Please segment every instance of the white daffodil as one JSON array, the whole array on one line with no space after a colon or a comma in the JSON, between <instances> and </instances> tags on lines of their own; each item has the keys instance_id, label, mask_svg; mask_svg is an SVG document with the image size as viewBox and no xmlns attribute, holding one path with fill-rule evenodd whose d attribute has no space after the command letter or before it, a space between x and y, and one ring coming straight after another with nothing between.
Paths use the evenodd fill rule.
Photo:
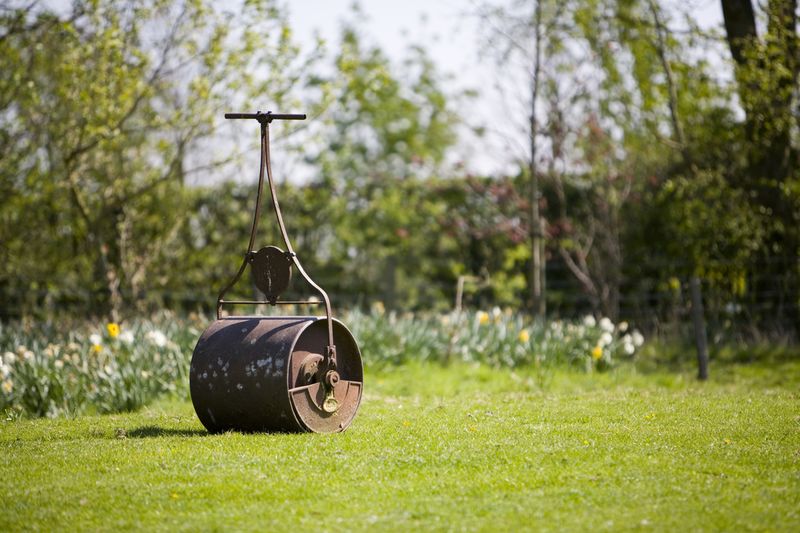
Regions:
<instances>
[{"instance_id":1,"label":"white daffodil","mask_svg":"<svg viewBox=\"0 0 800 533\"><path fill-rule=\"evenodd\" d=\"M613 338L610 332L603 332L598 342L598 344L602 347L608 346L612 342Z\"/></svg>"},{"instance_id":2,"label":"white daffodil","mask_svg":"<svg viewBox=\"0 0 800 533\"><path fill-rule=\"evenodd\" d=\"M121 342L125 344L132 344L134 341L134 336L132 332L130 331L126 330L119 334L118 339Z\"/></svg>"},{"instance_id":3,"label":"white daffodil","mask_svg":"<svg viewBox=\"0 0 800 533\"><path fill-rule=\"evenodd\" d=\"M623 348L624 352L628 355L632 355L635 351L635 347L633 343L631 342L623 342Z\"/></svg>"},{"instance_id":4,"label":"white daffodil","mask_svg":"<svg viewBox=\"0 0 800 533\"><path fill-rule=\"evenodd\" d=\"M167 344L168 340L164 333L158 330L153 330L147 333L146 338L155 345L160 348L164 348Z\"/></svg>"},{"instance_id":5,"label":"white daffodil","mask_svg":"<svg viewBox=\"0 0 800 533\"><path fill-rule=\"evenodd\" d=\"M602 317L599 323L600 328L605 332L611 333L614 331L615 327L613 323L609 318L606 317Z\"/></svg>"},{"instance_id":6,"label":"white daffodil","mask_svg":"<svg viewBox=\"0 0 800 533\"><path fill-rule=\"evenodd\" d=\"M632 341L635 347L640 347L642 346L644 342L644 338L643 336L638 330L634 330L631 335Z\"/></svg>"},{"instance_id":7,"label":"white daffodil","mask_svg":"<svg viewBox=\"0 0 800 533\"><path fill-rule=\"evenodd\" d=\"M596 325L596 320L594 316L592 315L586 315L583 319L583 324L587 327L595 327Z\"/></svg>"},{"instance_id":8,"label":"white daffodil","mask_svg":"<svg viewBox=\"0 0 800 533\"><path fill-rule=\"evenodd\" d=\"M102 345L102 338L99 334L95 333L89 336L89 340L92 345Z\"/></svg>"},{"instance_id":9,"label":"white daffodil","mask_svg":"<svg viewBox=\"0 0 800 533\"><path fill-rule=\"evenodd\" d=\"M624 333L628 330L629 326L628 322L626 321L621 321L621 322L617 324L617 329L620 333Z\"/></svg>"},{"instance_id":10,"label":"white daffodil","mask_svg":"<svg viewBox=\"0 0 800 533\"><path fill-rule=\"evenodd\" d=\"M6 351L3 357L3 360L7 365L11 365L15 363L17 359L16 355L12 352L10 351Z\"/></svg>"}]
</instances>

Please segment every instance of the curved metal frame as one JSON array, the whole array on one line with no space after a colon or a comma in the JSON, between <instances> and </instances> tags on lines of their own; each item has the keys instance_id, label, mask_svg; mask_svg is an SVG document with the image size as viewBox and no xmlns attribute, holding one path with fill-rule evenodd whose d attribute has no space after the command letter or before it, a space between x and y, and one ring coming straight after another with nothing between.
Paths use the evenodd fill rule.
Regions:
<instances>
[{"instance_id":1,"label":"curved metal frame","mask_svg":"<svg viewBox=\"0 0 800 533\"><path fill-rule=\"evenodd\" d=\"M223 305L252 304L288 305L293 304L319 304L320 302L311 300L291 301L224 300L224 295L241 277L248 263L252 262L256 250L253 250L260 214L265 171L268 179L272 203L282 238L286 247L286 253L304 280L321 295L326 311L328 335L328 344L326 351L327 366L328 370L336 370L336 351L333 336L333 321L330 300L326 292L316 283L311 279L302 266L290 242L282 216L271 168L269 133L269 125L274 119L293 120L303 120L307 116L298 114L277 114L258 112L254 114L238 113L229 113L225 115L226 119L257 119L261 126L261 151L258 188L255 209L248 247L241 266L234 278L220 292L217 301L217 319L221 318L221 309Z\"/></svg>"}]
</instances>

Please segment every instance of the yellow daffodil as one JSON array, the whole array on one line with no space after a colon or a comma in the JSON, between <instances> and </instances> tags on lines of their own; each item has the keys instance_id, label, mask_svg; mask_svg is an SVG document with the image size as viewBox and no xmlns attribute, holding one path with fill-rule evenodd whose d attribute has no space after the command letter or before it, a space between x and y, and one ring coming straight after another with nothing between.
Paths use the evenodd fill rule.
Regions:
<instances>
[{"instance_id":1,"label":"yellow daffodil","mask_svg":"<svg viewBox=\"0 0 800 533\"><path fill-rule=\"evenodd\" d=\"M98 344L93 344L91 348L91 349L94 353L98 353L102 351L102 345Z\"/></svg>"},{"instance_id":2,"label":"yellow daffodil","mask_svg":"<svg viewBox=\"0 0 800 533\"><path fill-rule=\"evenodd\" d=\"M526 343L529 341L530 337L529 333L527 329L522 329L519 333L519 334L518 338L521 343Z\"/></svg>"},{"instance_id":3,"label":"yellow daffodil","mask_svg":"<svg viewBox=\"0 0 800 533\"><path fill-rule=\"evenodd\" d=\"M591 352L592 357L594 360L598 360L602 357L603 353L603 351L602 347L598 345L593 348Z\"/></svg>"},{"instance_id":4,"label":"yellow daffodil","mask_svg":"<svg viewBox=\"0 0 800 533\"><path fill-rule=\"evenodd\" d=\"M120 326L116 323L107 323L107 331L111 338L116 338L120 333Z\"/></svg>"},{"instance_id":5,"label":"yellow daffodil","mask_svg":"<svg viewBox=\"0 0 800 533\"><path fill-rule=\"evenodd\" d=\"M8 380L3 381L2 384L2 389L6 394L10 394L12 392L13 388L13 383L12 381L7 379Z\"/></svg>"},{"instance_id":6,"label":"yellow daffodil","mask_svg":"<svg viewBox=\"0 0 800 533\"><path fill-rule=\"evenodd\" d=\"M476 316L480 325L484 325L488 323L490 319L489 314L483 311L479 311Z\"/></svg>"}]
</instances>

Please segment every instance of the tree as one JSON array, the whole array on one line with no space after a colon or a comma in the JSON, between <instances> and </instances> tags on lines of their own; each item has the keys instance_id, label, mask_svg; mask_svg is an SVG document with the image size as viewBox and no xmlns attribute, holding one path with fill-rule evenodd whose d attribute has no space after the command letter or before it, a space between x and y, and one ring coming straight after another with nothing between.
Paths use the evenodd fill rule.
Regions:
<instances>
[{"instance_id":1,"label":"tree","mask_svg":"<svg viewBox=\"0 0 800 533\"><path fill-rule=\"evenodd\" d=\"M664 264L676 265L670 275L694 275L701 270L716 280L734 271L737 278L750 267L746 264L760 244L759 216L746 207L727 214L728 221L718 219L733 204L742 207L743 196L710 195L712 185L739 173L743 139L737 137L730 89L713 73L713 66L700 51L716 45L715 37L691 24L691 15L673 7L668 11L650 0L576 0L551 4L547 2L510 2L501 9L486 10L483 17L491 22L493 45L504 65L516 56L535 66L528 79L537 81L536 101L526 100L525 105L539 116L536 164L543 179L544 208L552 270L558 271L558 258L584 291L594 311L615 318L619 313L621 294L645 271L657 278L664 275ZM695 220L680 217L689 209L706 207L709 211L695 218L728 230L715 234L717 246L709 246ZM696 205L685 195L689 190L710 192L704 197L711 203ZM671 13L688 24L678 32L669 28ZM682 237L677 245L676 235L698 237L689 243ZM737 254L718 255L736 248Z\"/></svg>"},{"instance_id":2,"label":"tree","mask_svg":"<svg viewBox=\"0 0 800 533\"><path fill-rule=\"evenodd\" d=\"M761 289L771 294L767 323L783 323L796 333L800 323L800 266L797 259L800 248L800 152L792 133L800 124L800 116L794 103L797 99L800 70L800 48L798 44L796 0L771 0L764 4L763 16L766 20L766 31L759 36L756 12L750 0L721 0L727 39L734 65L740 101L745 113L744 129L747 146L748 169L733 180L732 185L754 196L757 206L769 221L762 256L767 266Z\"/></svg>"},{"instance_id":3,"label":"tree","mask_svg":"<svg viewBox=\"0 0 800 533\"><path fill-rule=\"evenodd\" d=\"M525 126L527 137L527 153L523 158L528 180L528 206L527 221L530 248L529 285L530 309L539 319L543 319L546 312L546 262L545 221L540 212L542 172L540 168L542 124L540 107L543 85L546 81L543 65L547 61L546 52L558 39L561 7L558 3L537 1L531 2L513 2L503 7L483 5L479 9L478 16L488 24L489 30L487 36L488 48L492 50L499 65L505 66L510 59L520 59L525 66L527 120Z\"/></svg>"},{"instance_id":4,"label":"tree","mask_svg":"<svg viewBox=\"0 0 800 533\"><path fill-rule=\"evenodd\" d=\"M348 26L342 32L340 52L334 59L335 71L329 83L332 102L319 138L319 148L310 161L319 169L314 185L315 191L326 199L318 216L321 223L332 228L332 237L323 241L315 252L329 264L321 266L323 272L335 270L337 275L329 275L332 292L357 294L361 299L384 298L388 306L415 307L439 300L442 289L424 281L441 277L448 264L438 264L431 259L445 254L452 246L436 224L441 218L442 205L430 197L427 180L441 174L446 167L446 152L454 143L457 120L440 85L440 76L422 48L413 46L401 69L392 64L378 47L365 45L357 31Z\"/></svg>"},{"instance_id":5,"label":"tree","mask_svg":"<svg viewBox=\"0 0 800 533\"><path fill-rule=\"evenodd\" d=\"M245 2L236 16L214 9L208 2L152 0L145 2L77 1L66 16L35 6L8 9L1 14L0 67L4 72L0 110L0 155L10 163L2 167L3 199L0 232L0 288L11 301L21 293L42 292L46 299L56 298L59 290L72 294L81 293L95 310L118 316L125 300L137 301L149 290L163 288L181 271L176 247L180 229L187 219L188 195L185 186L191 175L221 166L232 156L207 149L217 129L222 111L240 102L267 101L281 107L298 101L292 88L302 82L302 60L283 17L271 2ZM250 20L246 28L234 27L233 20Z\"/></svg>"}]
</instances>

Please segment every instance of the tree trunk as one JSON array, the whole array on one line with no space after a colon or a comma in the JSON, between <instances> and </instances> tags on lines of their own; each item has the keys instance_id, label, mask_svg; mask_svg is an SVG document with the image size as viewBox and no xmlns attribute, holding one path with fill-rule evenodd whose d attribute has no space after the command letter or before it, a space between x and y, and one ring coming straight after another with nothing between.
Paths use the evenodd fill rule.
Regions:
<instances>
[{"instance_id":1,"label":"tree trunk","mask_svg":"<svg viewBox=\"0 0 800 533\"><path fill-rule=\"evenodd\" d=\"M722 8L728 44L733 58L738 65L741 66L746 64L745 52L752 42L757 41L757 34L754 11L751 0L722 0Z\"/></svg>"},{"instance_id":2,"label":"tree trunk","mask_svg":"<svg viewBox=\"0 0 800 533\"><path fill-rule=\"evenodd\" d=\"M531 85L530 143L529 173L531 182L529 204L530 202L529 225L531 252L531 305L534 316L540 319L544 318L546 311L546 307L544 287L545 274L544 241L543 223L539 210L539 198L540 194L539 177L536 160L537 151L536 146L539 126L536 111L539 89L541 65L541 2L537 0L534 13L535 46Z\"/></svg>"}]
</instances>

